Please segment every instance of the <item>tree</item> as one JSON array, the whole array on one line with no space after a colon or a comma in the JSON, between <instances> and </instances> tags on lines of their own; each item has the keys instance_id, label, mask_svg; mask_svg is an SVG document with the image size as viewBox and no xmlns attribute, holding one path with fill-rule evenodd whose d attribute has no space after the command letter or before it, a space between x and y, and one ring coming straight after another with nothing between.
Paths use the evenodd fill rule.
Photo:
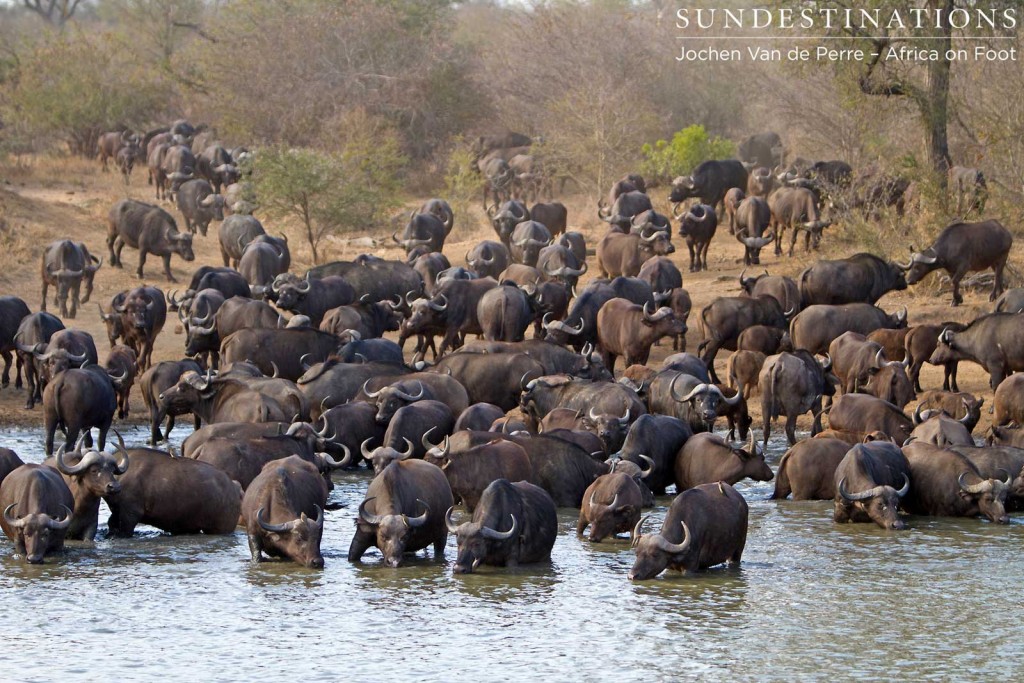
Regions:
<instances>
[{"instance_id":1,"label":"tree","mask_svg":"<svg viewBox=\"0 0 1024 683\"><path fill-rule=\"evenodd\" d=\"M23 0L24 7L37 15L53 26L61 28L70 20L83 0Z\"/></svg>"},{"instance_id":2,"label":"tree","mask_svg":"<svg viewBox=\"0 0 1024 683\"><path fill-rule=\"evenodd\" d=\"M390 131L375 128L372 121L363 115L356 115L348 120L338 135L338 151L333 152L276 145L261 149L255 156L253 176L260 205L273 217L298 219L302 225L315 265L321 263L323 239L331 234L366 230L368 226L384 218L397 207L398 173L404 162L397 139Z\"/></svg>"},{"instance_id":3,"label":"tree","mask_svg":"<svg viewBox=\"0 0 1024 683\"><path fill-rule=\"evenodd\" d=\"M640 166L640 172L648 181L657 180L665 183L678 176L690 174L698 164L705 160L731 158L735 153L735 147L732 142L717 136L710 138L703 125L692 125L675 133L671 141L659 140L653 145L645 143L641 149L644 159Z\"/></svg>"},{"instance_id":4,"label":"tree","mask_svg":"<svg viewBox=\"0 0 1024 683\"><path fill-rule=\"evenodd\" d=\"M98 137L101 133L121 127L141 128L162 116L169 106L172 90L162 77L132 60L117 48L109 33L66 32L62 34L44 37L19 57L13 74L8 74L0 99L3 119L16 120L30 133L42 137L58 137L66 141L73 153L88 156L94 155Z\"/></svg>"}]
</instances>

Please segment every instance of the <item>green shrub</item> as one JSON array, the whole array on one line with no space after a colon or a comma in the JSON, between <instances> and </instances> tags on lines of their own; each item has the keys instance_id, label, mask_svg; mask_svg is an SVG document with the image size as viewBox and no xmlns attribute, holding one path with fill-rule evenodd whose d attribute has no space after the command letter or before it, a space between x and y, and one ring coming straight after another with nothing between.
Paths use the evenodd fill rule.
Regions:
<instances>
[{"instance_id":1,"label":"green shrub","mask_svg":"<svg viewBox=\"0 0 1024 683\"><path fill-rule=\"evenodd\" d=\"M640 172L646 179L663 183L681 175L689 175L697 165L705 160L731 158L735 153L735 146L731 141L717 136L709 137L703 125L692 125L675 133L671 141L659 140L652 145L648 143L641 148L643 159L640 166Z\"/></svg>"}]
</instances>

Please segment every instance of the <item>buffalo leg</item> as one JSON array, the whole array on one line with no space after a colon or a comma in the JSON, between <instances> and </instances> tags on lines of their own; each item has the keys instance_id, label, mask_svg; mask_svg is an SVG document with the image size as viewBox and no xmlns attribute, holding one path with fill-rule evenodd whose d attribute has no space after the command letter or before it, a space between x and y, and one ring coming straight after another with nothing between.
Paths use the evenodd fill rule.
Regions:
<instances>
[{"instance_id":1,"label":"buffalo leg","mask_svg":"<svg viewBox=\"0 0 1024 683\"><path fill-rule=\"evenodd\" d=\"M962 296L960 292L960 283L967 271L967 267L961 267L954 273L952 275L951 279L953 290L952 306L958 306L963 303Z\"/></svg>"},{"instance_id":2,"label":"buffalo leg","mask_svg":"<svg viewBox=\"0 0 1024 683\"><path fill-rule=\"evenodd\" d=\"M957 383L958 365L958 361L953 361L955 362L950 363L951 368L950 375L950 380L952 391L959 392L959 388Z\"/></svg>"},{"instance_id":3,"label":"buffalo leg","mask_svg":"<svg viewBox=\"0 0 1024 683\"><path fill-rule=\"evenodd\" d=\"M690 272L694 272L699 269L699 256L697 251L692 243L688 240L687 245L690 257Z\"/></svg>"},{"instance_id":4,"label":"buffalo leg","mask_svg":"<svg viewBox=\"0 0 1024 683\"><path fill-rule=\"evenodd\" d=\"M2 381L0 383L4 388L10 385L10 371L12 363L12 353L6 350L1 352L0 351L0 356L2 356L4 363L4 367L2 377Z\"/></svg>"},{"instance_id":5,"label":"buffalo leg","mask_svg":"<svg viewBox=\"0 0 1024 683\"><path fill-rule=\"evenodd\" d=\"M170 266L171 254L169 253L163 256L164 272L166 276L168 281L173 283L178 281L172 275Z\"/></svg>"},{"instance_id":6,"label":"buffalo leg","mask_svg":"<svg viewBox=\"0 0 1024 683\"><path fill-rule=\"evenodd\" d=\"M20 355L16 354L15 353L16 373L15 389L21 389L23 386L23 382L22 378L24 362ZM27 370L24 371L27 377Z\"/></svg>"},{"instance_id":7,"label":"buffalo leg","mask_svg":"<svg viewBox=\"0 0 1024 683\"><path fill-rule=\"evenodd\" d=\"M577 523L576 532L577 537L583 537L586 527L589 525L581 513L581 515Z\"/></svg>"},{"instance_id":8,"label":"buffalo leg","mask_svg":"<svg viewBox=\"0 0 1024 683\"><path fill-rule=\"evenodd\" d=\"M375 540L372 534L357 529L357 530L351 542L348 554L348 561L353 562L358 562L367 549L375 545Z\"/></svg>"},{"instance_id":9,"label":"buffalo leg","mask_svg":"<svg viewBox=\"0 0 1024 683\"><path fill-rule=\"evenodd\" d=\"M447 537L447 531L443 537L436 539L433 545L433 555L435 561L443 561L444 559L445 549Z\"/></svg>"},{"instance_id":10,"label":"buffalo leg","mask_svg":"<svg viewBox=\"0 0 1024 683\"><path fill-rule=\"evenodd\" d=\"M47 298L48 284L45 278L43 279L40 311L46 311L46 304Z\"/></svg>"},{"instance_id":11,"label":"buffalo leg","mask_svg":"<svg viewBox=\"0 0 1024 683\"><path fill-rule=\"evenodd\" d=\"M262 545L259 539L249 534L248 541L251 557L251 562L254 564L259 564L262 560Z\"/></svg>"},{"instance_id":12,"label":"buffalo leg","mask_svg":"<svg viewBox=\"0 0 1024 683\"><path fill-rule=\"evenodd\" d=\"M820 396L812 403L813 419L811 436L814 436L822 431L821 414L822 416L822 401Z\"/></svg>"},{"instance_id":13,"label":"buffalo leg","mask_svg":"<svg viewBox=\"0 0 1024 683\"><path fill-rule=\"evenodd\" d=\"M123 267L123 263L121 257L122 252L125 245L124 241L119 235L115 242L114 250L116 251L117 268Z\"/></svg>"},{"instance_id":14,"label":"buffalo leg","mask_svg":"<svg viewBox=\"0 0 1024 683\"><path fill-rule=\"evenodd\" d=\"M785 429L789 446L791 447L796 444L795 430L796 424L796 416L787 415Z\"/></svg>"},{"instance_id":15,"label":"buffalo leg","mask_svg":"<svg viewBox=\"0 0 1024 683\"><path fill-rule=\"evenodd\" d=\"M1003 273L1006 263L1007 256L1005 254L1002 259L992 267L995 278L993 290L988 301L994 301L997 297L1003 293Z\"/></svg>"}]
</instances>

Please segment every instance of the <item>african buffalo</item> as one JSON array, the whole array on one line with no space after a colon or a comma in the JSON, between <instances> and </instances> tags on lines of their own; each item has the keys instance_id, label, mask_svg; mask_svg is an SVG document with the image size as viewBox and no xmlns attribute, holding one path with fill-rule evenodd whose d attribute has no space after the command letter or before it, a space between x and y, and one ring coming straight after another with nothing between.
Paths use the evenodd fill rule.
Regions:
<instances>
[{"instance_id":1,"label":"african buffalo","mask_svg":"<svg viewBox=\"0 0 1024 683\"><path fill-rule=\"evenodd\" d=\"M772 499L786 499L791 493L794 500L833 500L836 494L834 474L839 464L851 447L846 441L830 438L815 438L803 440L791 446L780 461Z\"/></svg>"},{"instance_id":2,"label":"african buffalo","mask_svg":"<svg viewBox=\"0 0 1024 683\"><path fill-rule=\"evenodd\" d=\"M841 460L835 471L834 521L838 523L846 522L877 523L881 528L899 530L905 528L905 524L899 516L901 501L911 488L911 468L907 458L896 444L884 440L854 445Z\"/></svg>"},{"instance_id":3,"label":"african buffalo","mask_svg":"<svg viewBox=\"0 0 1024 683\"><path fill-rule=\"evenodd\" d=\"M107 241L111 265L122 269L121 252L126 245L139 250L138 278L143 278L146 256L151 253L162 258L166 277L171 282L176 282L170 270L171 255L176 254L189 263L195 259L192 247L192 235L188 233L179 233L174 218L160 207L127 199L114 204L108 215L108 232Z\"/></svg>"},{"instance_id":4,"label":"african buffalo","mask_svg":"<svg viewBox=\"0 0 1024 683\"><path fill-rule=\"evenodd\" d=\"M58 473L47 466L34 464L24 464L5 477L0 485L0 507L3 511L0 517L0 527L14 545L15 551L21 555L31 564L42 564L46 555L63 551L65 537L72 520L72 510L74 499L67 485Z\"/></svg>"}]
</instances>

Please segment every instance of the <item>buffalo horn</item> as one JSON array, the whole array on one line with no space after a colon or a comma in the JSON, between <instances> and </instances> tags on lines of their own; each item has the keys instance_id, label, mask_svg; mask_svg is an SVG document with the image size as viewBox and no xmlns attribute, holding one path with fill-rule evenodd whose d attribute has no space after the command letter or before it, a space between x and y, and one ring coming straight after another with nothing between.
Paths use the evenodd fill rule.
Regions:
<instances>
[{"instance_id":1,"label":"buffalo horn","mask_svg":"<svg viewBox=\"0 0 1024 683\"><path fill-rule=\"evenodd\" d=\"M518 526L515 516L516 515L510 514L512 521L512 526L507 532L501 532L486 526L481 526L481 534L487 539L500 541L510 539L517 532Z\"/></svg>"},{"instance_id":2,"label":"buffalo horn","mask_svg":"<svg viewBox=\"0 0 1024 683\"><path fill-rule=\"evenodd\" d=\"M372 392L368 389L368 385L370 381L369 379L364 382L362 387L362 391L367 397L372 399L378 397L382 393L383 389Z\"/></svg>"},{"instance_id":3,"label":"buffalo horn","mask_svg":"<svg viewBox=\"0 0 1024 683\"><path fill-rule=\"evenodd\" d=\"M416 517L404 516L406 522L410 527L415 528L423 526L427 521L430 509L428 504L421 499L417 499L417 502L422 505L424 510L423 513Z\"/></svg>"},{"instance_id":4,"label":"buffalo horn","mask_svg":"<svg viewBox=\"0 0 1024 683\"><path fill-rule=\"evenodd\" d=\"M297 524L298 520L294 520L290 522L275 524L271 524L264 521L263 516L264 508L262 507L258 509L256 516L256 520L260 527L265 530L272 533L286 533L294 529Z\"/></svg>"},{"instance_id":5,"label":"buffalo horn","mask_svg":"<svg viewBox=\"0 0 1024 683\"><path fill-rule=\"evenodd\" d=\"M360 518L368 524L376 526L381 522L383 516L369 513L366 509L366 504L375 499L375 497L370 497L361 502L358 508L358 514Z\"/></svg>"},{"instance_id":6,"label":"buffalo horn","mask_svg":"<svg viewBox=\"0 0 1024 683\"><path fill-rule=\"evenodd\" d=\"M673 555L678 555L686 552L690 545L691 541L690 532L684 520L682 524L684 535L683 541L679 544L674 544L669 541L661 534L657 534L653 537L658 548L664 552Z\"/></svg>"}]
</instances>

